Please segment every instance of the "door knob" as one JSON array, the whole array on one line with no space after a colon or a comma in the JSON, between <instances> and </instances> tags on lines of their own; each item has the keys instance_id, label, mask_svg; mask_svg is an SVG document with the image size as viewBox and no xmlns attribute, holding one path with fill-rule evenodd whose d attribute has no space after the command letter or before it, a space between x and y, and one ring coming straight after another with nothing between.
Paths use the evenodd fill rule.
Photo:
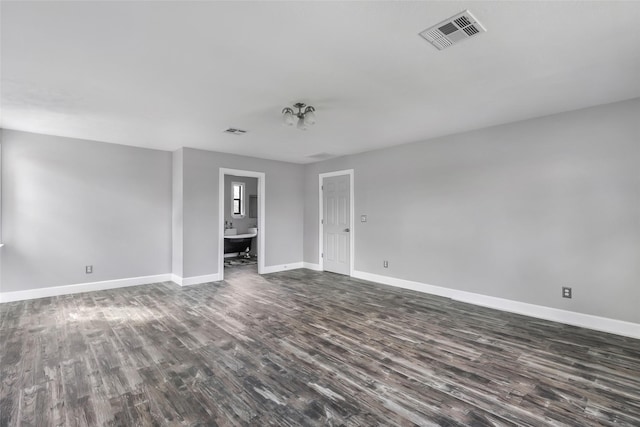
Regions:
<instances>
[{"instance_id":1,"label":"door knob","mask_svg":"<svg viewBox=\"0 0 640 427\"><path fill-rule=\"evenodd\" d=\"M350 232L350 230L351 229L347 228L342 231L346 232Z\"/></svg>"}]
</instances>

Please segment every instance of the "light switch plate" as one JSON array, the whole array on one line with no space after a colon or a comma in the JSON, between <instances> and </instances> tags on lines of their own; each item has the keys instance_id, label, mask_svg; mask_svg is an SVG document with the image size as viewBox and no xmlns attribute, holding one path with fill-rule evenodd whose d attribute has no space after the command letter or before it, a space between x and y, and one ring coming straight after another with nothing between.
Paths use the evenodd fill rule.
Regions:
<instances>
[{"instance_id":1,"label":"light switch plate","mask_svg":"<svg viewBox=\"0 0 640 427\"><path fill-rule=\"evenodd\" d=\"M361 222L367 222L367 215L361 215Z\"/></svg>"}]
</instances>

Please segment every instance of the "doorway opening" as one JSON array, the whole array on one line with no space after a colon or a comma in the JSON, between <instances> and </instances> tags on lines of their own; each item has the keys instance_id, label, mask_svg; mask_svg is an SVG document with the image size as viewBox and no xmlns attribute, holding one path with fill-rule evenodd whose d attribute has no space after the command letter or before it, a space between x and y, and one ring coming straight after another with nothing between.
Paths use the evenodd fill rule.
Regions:
<instances>
[{"instance_id":1,"label":"doorway opening","mask_svg":"<svg viewBox=\"0 0 640 427\"><path fill-rule=\"evenodd\" d=\"M265 208L265 174L260 172L220 168L219 177L219 220L218 269L220 276L220 280L224 280L225 268L256 266L258 274L263 274L265 266Z\"/></svg>"},{"instance_id":2,"label":"doorway opening","mask_svg":"<svg viewBox=\"0 0 640 427\"><path fill-rule=\"evenodd\" d=\"M319 264L321 270L352 276L354 267L354 170L346 170L319 174Z\"/></svg>"}]
</instances>

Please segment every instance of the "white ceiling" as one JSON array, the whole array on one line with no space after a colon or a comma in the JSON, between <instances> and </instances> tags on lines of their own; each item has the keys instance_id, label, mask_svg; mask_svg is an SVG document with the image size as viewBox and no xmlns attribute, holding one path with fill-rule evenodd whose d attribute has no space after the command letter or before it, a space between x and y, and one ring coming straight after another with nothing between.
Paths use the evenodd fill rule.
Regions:
<instances>
[{"instance_id":1,"label":"white ceiling","mask_svg":"<svg viewBox=\"0 0 640 427\"><path fill-rule=\"evenodd\" d=\"M640 2L268 2L47 2L2 1L1 127L167 150L190 147L302 163L314 161L309 156L320 153L344 155L640 96ZM417 35L420 31L468 8L488 31L440 52ZM318 123L307 132L281 126L281 109L300 100L316 107ZM242 137L222 133L229 126L249 131Z\"/></svg>"}]
</instances>

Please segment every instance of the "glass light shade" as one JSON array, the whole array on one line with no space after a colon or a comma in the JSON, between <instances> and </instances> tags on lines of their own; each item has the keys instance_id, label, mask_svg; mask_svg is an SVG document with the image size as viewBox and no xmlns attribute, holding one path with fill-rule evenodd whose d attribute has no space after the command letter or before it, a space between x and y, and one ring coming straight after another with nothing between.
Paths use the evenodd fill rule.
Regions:
<instances>
[{"instance_id":1,"label":"glass light shade","mask_svg":"<svg viewBox=\"0 0 640 427\"><path fill-rule=\"evenodd\" d=\"M312 111L308 111L305 113L304 120L305 125L314 125L316 122L316 117L314 112Z\"/></svg>"},{"instance_id":2,"label":"glass light shade","mask_svg":"<svg viewBox=\"0 0 640 427\"><path fill-rule=\"evenodd\" d=\"M294 124L294 116L292 112L290 111L285 111L283 115L283 123L288 126L293 126Z\"/></svg>"},{"instance_id":3,"label":"glass light shade","mask_svg":"<svg viewBox=\"0 0 640 427\"><path fill-rule=\"evenodd\" d=\"M305 122L304 118L299 118L297 124L297 128L300 130L306 130Z\"/></svg>"}]
</instances>

